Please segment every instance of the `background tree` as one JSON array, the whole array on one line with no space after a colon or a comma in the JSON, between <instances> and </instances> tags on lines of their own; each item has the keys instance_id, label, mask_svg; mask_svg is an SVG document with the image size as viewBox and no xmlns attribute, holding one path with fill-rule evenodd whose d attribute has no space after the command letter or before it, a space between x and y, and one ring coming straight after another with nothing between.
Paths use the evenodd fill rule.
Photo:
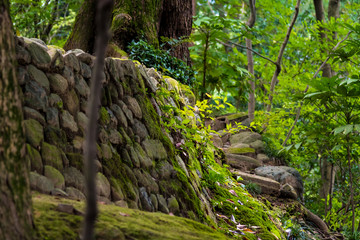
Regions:
<instances>
[{"instance_id":1,"label":"background tree","mask_svg":"<svg viewBox=\"0 0 360 240\"><path fill-rule=\"evenodd\" d=\"M9 2L6 0L0 0L0 49L1 53L0 62L0 173L0 238L9 240L32 239L32 234L33 224L32 219L31 200L29 184L29 173L28 164L24 161L25 147L24 135L22 125L23 116L21 102L19 94L20 90L16 76L15 40L9 13Z\"/></svg>"},{"instance_id":2,"label":"background tree","mask_svg":"<svg viewBox=\"0 0 360 240\"><path fill-rule=\"evenodd\" d=\"M320 168L321 172L322 185L320 191L320 196L325 199L325 208L327 208L327 196L332 193L332 189L334 185L335 177L335 169L332 163L325 159L320 163L322 163ZM330 0L328 8L328 16L329 20L332 18L336 19L339 17L340 1L338 0ZM325 16L324 11L323 4L322 0L314 0L315 11L316 15L316 20L323 23L325 22ZM322 69L322 78L330 78L334 75L331 68L331 65L326 63ZM324 28L320 28L319 37L320 35L320 42L324 45L328 41L328 37L326 33ZM329 54L327 50L323 48L324 56ZM329 33L334 35L331 37L336 38L336 33ZM326 214L326 209L325 212Z\"/></svg>"},{"instance_id":3,"label":"background tree","mask_svg":"<svg viewBox=\"0 0 360 240\"><path fill-rule=\"evenodd\" d=\"M166 40L185 38L190 35L192 26L193 0L169 0L165 1L159 0L116 0L114 8L112 12L112 23L111 27L113 34L111 41L112 49L109 50L109 55L116 55L118 48L125 49L132 40L144 38L151 44L158 47L164 36ZM76 18L74 27L69 38L64 47L65 50L79 48L91 53L94 51L94 8L94 0L85 0ZM172 55L189 62L188 43L179 41L171 52Z\"/></svg>"},{"instance_id":4,"label":"background tree","mask_svg":"<svg viewBox=\"0 0 360 240\"><path fill-rule=\"evenodd\" d=\"M254 63L252 49L252 43L251 39L247 38L246 39L246 45L247 49L246 51L248 63L248 72L251 74L249 82L250 84L250 88L248 104L248 113L250 121L254 121L255 105L255 84L254 67ZM247 25L250 29L254 26L256 19L256 15L255 0L249 0L250 16Z\"/></svg>"}]
</instances>

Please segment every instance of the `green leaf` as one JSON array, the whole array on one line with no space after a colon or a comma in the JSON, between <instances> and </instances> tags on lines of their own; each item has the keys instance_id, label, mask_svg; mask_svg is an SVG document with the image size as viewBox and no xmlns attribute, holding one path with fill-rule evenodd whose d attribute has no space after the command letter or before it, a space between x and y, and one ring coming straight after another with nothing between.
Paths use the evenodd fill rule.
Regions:
<instances>
[{"instance_id":1,"label":"green leaf","mask_svg":"<svg viewBox=\"0 0 360 240\"><path fill-rule=\"evenodd\" d=\"M334 134L335 135L336 135L343 132L345 130L345 126L341 126L339 127L338 127L333 130Z\"/></svg>"}]
</instances>

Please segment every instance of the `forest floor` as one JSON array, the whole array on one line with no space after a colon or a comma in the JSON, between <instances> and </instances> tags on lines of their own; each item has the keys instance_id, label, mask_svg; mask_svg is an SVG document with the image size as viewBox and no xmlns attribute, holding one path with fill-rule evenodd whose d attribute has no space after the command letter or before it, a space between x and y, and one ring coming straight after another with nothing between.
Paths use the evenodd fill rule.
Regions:
<instances>
[{"instance_id":1,"label":"forest floor","mask_svg":"<svg viewBox=\"0 0 360 240\"><path fill-rule=\"evenodd\" d=\"M114 205L108 205L99 203L99 214L95 229L96 239L110 240L137 239L152 239L156 240L165 239L185 239L189 240L212 239L231 239L223 234L201 223L185 218L155 212L148 212L132 209L119 207ZM33 197L34 218L36 229L37 239L46 240L46 239L59 240L63 239L70 240L75 240L80 239L81 228L85 203L84 202L35 193L34 192Z\"/></svg>"}]
</instances>

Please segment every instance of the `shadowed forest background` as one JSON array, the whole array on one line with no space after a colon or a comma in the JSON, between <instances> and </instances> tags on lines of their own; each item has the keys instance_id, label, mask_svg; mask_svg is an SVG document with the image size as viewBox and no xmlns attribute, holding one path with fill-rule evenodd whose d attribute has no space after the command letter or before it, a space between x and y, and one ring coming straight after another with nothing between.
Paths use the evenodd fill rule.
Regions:
<instances>
[{"instance_id":1,"label":"shadowed forest background","mask_svg":"<svg viewBox=\"0 0 360 240\"><path fill-rule=\"evenodd\" d=\"M356 0L265 0L261 1L221 0L128 0L115 0L111 18L111 35L105 56L125 60L131 59L137 64L156 69L160 74L177 80L183 88L193 92L193 108L183 108L186 104L180 104L180 112L169 106L163 108L162 127L167 128L170 136L177 135L186 141L175 144L178 151L183 146L189 152L195 149L201 154L195 156L203 164L211 169L216 168L207 162L206 138L211 138L212 133L205 121L221 116L239 113L247 113L247 120L236 126L226 125L227 132L249 129L261 134L266 146L264 152L279 165L285 165L295 168L300 174L304 183L304 192L300 200L304 206L323 220L331 232L340 232L348 239L360 239L360 58L360 2ZM1 10L0 15L9 11L13 29L0 28L0 33L5 30L19 37L42 40L48 46L63 52L73 49L80 49L89 54L95 54L96 29L95 24L95 0L9 0L0 2ZM14 145L0 148L5 163L15 155L3 149L18 149L16 159L23 155L23 142L14 140ZM208 132L199 136L189 126L193 120L183 120L186 115L190 116L195 113L205 122L194 126ZM293 229L293 239L307 239L299 233L295 238L295 228L301 233L301 227L290 219L281 226L285 229ZM225 171L216 169L214 176L210 170L207 176L213 184L227 178ZM11 93L19 91L19 87L3 88L0 102L4 106ZM0 110L3 126L18 121L19 117L7 115L6 110ZM32 221L29 212L22 210L21 218L26 222L21 232L31 229ZM19 190L14 200L29 199L30 192ZM11 69L5 64L6 44L0 42L2 49L2 69ZM24 138L21 133L0 131L1 135L14 134L13 140ZM172 94L161 90L156 92L160 97L165 99ZM17 209L26 208L30 201L15 204ZM102 91L108 102L101 104L109 104L112 92ZM140 91L129 84L130 90L125 89L135 95ZM15 107L23 96L15 94ZM256 192L256 186L250 186L247 190ZM5 18L1 16L1 26L5 26ZM110 121L104 120L103 125L111 125ZM19 185L28 180L20 178ZM15 74L2 72L2 76ZM203 144L203 148L198 148L197 144ZM103 115L100 108L100 120ZM8 86L2 82L0 86ZM12 165L5 169L13 169Z\"/></svg>"}]
</instances>

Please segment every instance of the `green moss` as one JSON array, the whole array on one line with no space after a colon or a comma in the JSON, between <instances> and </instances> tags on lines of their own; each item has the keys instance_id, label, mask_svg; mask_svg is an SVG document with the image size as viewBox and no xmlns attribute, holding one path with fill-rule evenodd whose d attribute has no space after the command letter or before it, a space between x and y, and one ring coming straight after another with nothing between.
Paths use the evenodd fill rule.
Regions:
<instances>
[{"instance_id":1,"label":"green moss","mask_svg":"<svg viewBox=\"0 0 360 240\"><path fill-rule=\"evenodd\" d=\"M34 148L38 147L43 140L44 139L43 128L41 124L37 121L33 119L27 119L29 120L24 120L23 122L25 129L25 131L26 141L32 145Z\"/></svg>"},{"instance_id":2,"label":"green moss","mask_svg":"<svg viewBox=\"0 0 360 240\"><path fill-rule=\"evenodd\" d=\"M42 145L41 153L44 165L49 165L61 171L63 168L63 164L61 152L56 146L43 142Z\"/></svg>"},{"instance_id":3,"label":"green moss","mask_svg":"<svg viewBox=\"0 0 360 240\"><path fill-rule=\"evenodd\" d=\"M242 148L230 148L226 151L229 153L234 154L242 154L251 153L255 153L255 149L249 147L246 147Z\"/></svg>"},{"instance_id":4,"label":"green moss","mask_svg":"<svg viewBox=\"0 0 360 240\"><path fill-rule=\"evenodd\" d=\"M27 152L26 157L29 159L31 167L31 170L34 171L39 172L37 173L42 174L43 170L43 165L40 153L34 148L32 147L28 144L26 144L26 150Z\"/></svg>"},{"instance_id":5,"label":"green moss","mask_svg":"<svg viewBox=\"0 0 360 240\"><path fill-rule=\"evenodd\" d=\"M48 45L48 47L50 47L54 48L58 50L60 50L61 54L65 54L66 51L62 48L58 46L54 45Z\"/></svg>"},{"instance_id":6,"label":"green moss","mask_svg":"<svg viewBox=\"0 0 360 240\"><path fill-rule=\"evenodd\" d=\"M66 149L67 141L67 139L65 131L59 128L51 127L52 126L47 126L45 129L45 141L58 147L64 150Z\"/></svg>"},{"instance_id":7,"label":"green moss","mask_svg":"<svg viewBox=\"0 0 360 240\"><path fill-rule=\"evenodd\" d=\"M140 107L142 110L144 122L149 132L150 137L154 139L157 139L162 140L163 136L162 129L161 131L160 124L160 119L150 101L146 96L143 96L139 94L135 96L138 103L139 103Z\"/></svg>"},{"instance_id":8,"label":"green moss","mask_svg":"<svg viewBox=\"0 0 360 240\"><path fill-rule=\"evenodd\" d=\"M112 178L116 180L119 185L120 188L125 195L130 199L135 199L136 197L136 193L135 193L131 183L132 182L129 177L129 175L124 166L121 159L119 154L115 152L112 157L113 158L104 160L102 163L104 170L105 175L109 178Z\"/></svg>"},{"instance_id":9,"label":"green moss","mask_svg":"<svg viewBox=\"0 0 360 240\"><path fill-rule=\"evenodd\" d=\"M274 240L278 238L280 239L284 238L281 231L270 219L270 217L276 220L276 216L272 215L270 210L266 206L259 202L244 190L239 187L234 187L230 190L220 186L215 185L211 187L215 194L213 202L216 211L220 212L224 215L229 217L232 215L235 217L236 221L244 225L258 226L261 228L257 232L268 239ZM223 222L219 225L225 228L229 228L229 224ZM232 190L236 193L236 196L229 191ZM254 235L249 235L250 239L253 239ZM257 233L255 239L257 239Z\"/></svg>"},{"instance_id":10,"label":"green moss","mask_svg":"<svg viewBox=\"0 0 360 240\"><path fill-rule=\"evenodd\" d=\"M81 171L83 171L84 165L84 159L82 154L77 153L73 153L69 152L70 153L66 153L66 157L67 157L69 161L69 165L76 168L77 169Z\"/></svg>"},{"instance_id":11,"label":"green moss","mask_svg":"<svg viewBox=\"0 0 360 240\"><path fill-rule=\"evenodd\" d=\"M189 104L192 105L194 105L196 102L196 98L194 94L191 90L189 86L185 85L180 83L180 88L181 94L189 100Z\"/></svg>"},{"instance_id":12,"label":"green moss","mask_svg":"<svg viewBox=\"0 0 360 240\"><path fill-rule=\"evenodd\" d=\"M100 123L104 125L108 125L110 122L110 117L108 112L105 107L101 107L100 110Z\"/></svg>"},{"instance_id":13,"label":"green moss","mask_svg":"<svg viewBox=\"0 0 360 240\"><path fill-rule=\"evenodd\" d=\"M126 143L130 145L134 144L133 143L131 139L127 134L123 127L121 127L118 129L121 135L125 140Z\"/></svg>"},{"instance_id":14,"label":"green moss","mask_svg":"<svg viewBox=\"0 0 360 240\"><path fill-rule=\"evenodd\" d=\"M240 112L238 113L232 114L227 116L227 118L229 121L234 120L240 118L246 117L247 115L248 114L244 112Z\"/></svg>"},{"instance_id":15,"label":"green moss","mask_svg":"<svg viewBox=\"0 0 360 240\"><path fill-rule=\"evenodd\" d=\"M128 58L128 54L116 45L112 43L111 44L110 42L109 47L113 47L111 48L118 53L121 57L125 57ZM114 25L114 22L113 23Z\"/></svg>"}]
</instances>

